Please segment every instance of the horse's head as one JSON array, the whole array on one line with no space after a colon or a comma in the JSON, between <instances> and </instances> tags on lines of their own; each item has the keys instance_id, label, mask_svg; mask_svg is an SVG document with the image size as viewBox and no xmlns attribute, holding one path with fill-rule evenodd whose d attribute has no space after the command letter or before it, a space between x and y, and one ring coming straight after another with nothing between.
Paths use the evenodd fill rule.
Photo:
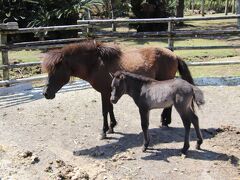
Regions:
<instances>
[{"instance_id":1,"label":"horse's head","mask_svg":"<svg viewBox=\"0 0 240 180\"><path fill-rule=\"evenodd\" d=\"M43 95L44 95L46 99L51 99L55 98L55 94L66 84L69 82L71 74L71 71L67 64L66 60L65 62L60 51L50 51L50 52L46 54L44 60L42 64L43 69L48 73L48 76L46 84L43 90Z\"/></svg>"},{"instance_id":2,"label":"horse's head","mask_svg":"<svg viewBox=\"0 0 240 180\"><path fill-rule=\"evenodd\" d=\"M126 90L126 85L125 78L126 78L124 74L120 72L116 72L118 73L115 73L114 78L113 78L111 86L112 88L111 96L110 101L114 104L116 104L123 94L125 94Z\"/></svg>"}]
</instances>

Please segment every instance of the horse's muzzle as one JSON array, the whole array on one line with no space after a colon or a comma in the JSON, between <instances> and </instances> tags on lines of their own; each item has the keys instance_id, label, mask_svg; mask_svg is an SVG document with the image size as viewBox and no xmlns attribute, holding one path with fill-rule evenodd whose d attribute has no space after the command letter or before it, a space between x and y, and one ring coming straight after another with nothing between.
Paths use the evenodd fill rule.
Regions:
<instances>
[{"instance_id":1,"label":"horse's muzzle","mask_svg":"<svg viewBox=\"0 0 240 180\"><path fill-rule=\"evenodd\" d=\"M55 98L55 94L51 95L45 92L43 92L44 97L47 99L54 99Z\"/></svg>"},{"instance_id":2,"label":"horse's muzzle","mask_svg":"<svg viewBox=\"0 0 240 180\"><path fill-rule=\"evenodd\" d=\"M43 93L42 93L46 99L54 99L55 98L55 94L54 93L50 93L49 90L48 92L46 86L43 90Z\"/></svg>"}]
</instances>

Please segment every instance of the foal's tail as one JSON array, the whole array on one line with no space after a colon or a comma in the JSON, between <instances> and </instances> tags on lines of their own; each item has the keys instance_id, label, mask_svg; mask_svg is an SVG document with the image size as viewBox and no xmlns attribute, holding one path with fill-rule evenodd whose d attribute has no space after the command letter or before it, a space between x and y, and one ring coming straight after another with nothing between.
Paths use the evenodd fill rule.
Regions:
<instances>
[{"instance_id":1,"label":"foal's tail","mask_svg":"<svg viewBox=\"0 0 240 180\"><path fill-rule=\"evenodd\" d=\"M181 74L182 79L186 80L188 82L193 85L194 85L194 82L190 71L186 63L179 57L177 57L178 63L178 69L180 76Z\"/></svg>"},{"instance_id":2,"label":"foal's tail","mask_svg":"<svg viewBox=\"0 0 240 180\"><path fill-rule=\"evenodd\" d=\"M193 88L193 97L192 108L194 111L194 105L193 101L194 102L196 103L199 108L200 106L205 104L204 95L202 91L203 90L201 90L197 87L196 86L192 86Z\"/></svg>"}]
</instances>

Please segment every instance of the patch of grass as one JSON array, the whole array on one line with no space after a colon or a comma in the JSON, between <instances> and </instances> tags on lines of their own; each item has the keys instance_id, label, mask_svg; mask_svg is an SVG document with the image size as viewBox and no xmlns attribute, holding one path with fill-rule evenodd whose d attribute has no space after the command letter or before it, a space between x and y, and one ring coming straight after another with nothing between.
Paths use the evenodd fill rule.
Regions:
<instances>
[{"instance_id":1,"label":"patch of grass","mask_svg":"<svg viewBox=\"0 0 240 180\"><path fill-rule=\"evenodd\" d=\"M207 61L212 60L218 58L223 58L227 57L240 56L240 51L238 51L234 49L207 49L203 50L178 50L174 52L185 60L188 61ZM125 49L127 49L131 47L138 47L136 48L143 47L167 47L167 40L162 40L144 39L130 40L126 40L122 39L124 40L120 40L116 41L119 42L121 46ZM225 45L229 44L224 40L216 39L188 39L186 40L179 40L175 41L175 46L216 46Z\"/></svg>"},{"instance_id":2,"label":"patch of grass","mask_svg":"<svg viewBox=\"0 0 240 180\"><path fill-rule=\"evenodd\" d=\"M35 62L40 61L39 56L41 52L42 51L37 50L29 51L23 50L21 51L10 51L9 53L9 57L10 63L19 62ZM0 55L0 61L2 61L2 57Z\"/></svg>"},{"instance_id":3,"label":"patch of grass","mask_svg":"<svg viewBox=\"0 0 240 180\"><path fill-rule=\"evenodd\" d=\"M240 54L240 52L234 49L205 49L203 50L181 50L175 51L176 54L180 56L186 60L193 61L209 61L218 58L223 58L228 57L239 56ZM181 41L177 41L175 44L175 46L215 46L228 45L228 43L226 41L217 39L188 39L190 40Z\"/></svg>"},{"instance_id":4,"label":"patch of grass","mask_svg":"<svg viewBox=\"0 0 240 180\"><path fill-rule=\"evenodd\" d=\"M208 66L199 66L189 67L193 77L218 77L235 76L240 76L240 66L239 64L237 65L230 65Z\"/></svg>"}]
</instances>

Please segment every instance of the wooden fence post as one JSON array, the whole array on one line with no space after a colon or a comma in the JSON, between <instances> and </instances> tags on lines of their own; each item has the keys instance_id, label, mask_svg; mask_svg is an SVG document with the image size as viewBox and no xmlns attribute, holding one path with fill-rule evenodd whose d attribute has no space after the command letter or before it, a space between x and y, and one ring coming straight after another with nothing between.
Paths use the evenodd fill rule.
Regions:
<instances>
[{"instance_id":1,"label":"wooden fence post","mask_svg":"<svg viewBox=\"0 0 240 180\"><path fill-rule=\"evenodd\" d=\"M115 32L116 32L116 25L113 21L112 26L112 31ZM112 9L111 14L113 20L114 18L114 14Z\"/></svg>"},{"instance_id":2,"label":"wooden fence post","mask_svg":"<svg viewBox=\"0 0 240 180\"><path fill-rule=\"evenodd\" d=\"M9 65L8 51L4 49L1 51L2 57L2 65ZM7 35L5 34L0 33L0 45L3 46L1 45L6 45L7 43ZM9 80L9 70L10 69L7 68L3 69L3 80Z\"/></svg>"},{"instance_id":3,"label":"wooden fence post","mask_svg":"<svg viewBox=\"0 0 240 180\"><path fill-rule=\"evenodd\" d=\"M4 24L0 24L0 45L2 46L4 46L8 45L7 38L7 34L3 32L19 29L18 28L18 24L15 22L11 22ZM2 65L9 65L8 50L3 48L1 51L2 57ZM9 80L9 68L4 68L3 71L3 80Z\"/></svg>"},{"instance_id":4,"label":"wooden fence post","mask_svg":"<svg viewBox=\"0 0 240 180\"><path fill-rule=\"evenodd\" d=\"M172 37L172 32L174 29L174 24L173 23L175 22L171 21L169 22L168 23L168 31L169 35L168 40L168 48L172 51L174 51L174 41Z\"/></svg>"}]
</instances>

